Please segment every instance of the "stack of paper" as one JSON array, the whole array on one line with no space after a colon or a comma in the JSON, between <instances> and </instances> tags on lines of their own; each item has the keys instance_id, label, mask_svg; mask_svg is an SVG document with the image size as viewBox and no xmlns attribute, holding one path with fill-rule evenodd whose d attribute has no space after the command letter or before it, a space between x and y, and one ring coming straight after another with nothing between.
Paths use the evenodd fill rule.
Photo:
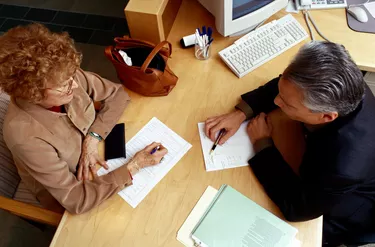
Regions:
<instances>
[{"instance_id":1,"label":"stack of paper","mask_svg":"<svg viewBox=\"0 0 375 247\"><path fill-rule=\"evenodd\" d=\"M246 130L248 122L243 122L239 129L227 142L222 145L218 145L212 155L209 154L212 147L214 143L205 135L204 130L205 123L198 123L198 127L206 169L208 171L213 171L231 168L246 166L248 165L248 160L252 158L255 154L253 147Z\"/></svg>"},{"instance_id":2,"label":"stack of paper","mask_svg":"<svg viewBox=\"0 0 375 247\"><path fill-rule=\"evenodd\" d=\"M184 246L189 247L194 247L194 242L192 238L191 239L191 234L193 230L216 195L217 191L217 190L210 186L209 185L200 199L189 215L184 223L181 227L177 234L177 240L179 240Z\"/></svg>"},{"instance_id":3,"label":"stack of paper","mask_svg":"<svg viewBox=\"0 0 375 247\"><path fill-rule=\"evenodd\" d=\"M164 158L163 162L157 165L148 167L141 170L133 177L133 185L127 187L118 193L120 196L134 208L139 204L156 185L177 163L186 153L192 146L182 138L160 121L154 117L126 144L126 160L125 158L109 160L107 163L110 169L106 170L103 168L99 169L98 174L100 176L108 173L127 163L137 152L145 148L145 147L153 142L159 142L168 149L168 153Z\"/></svg>"}]
</instances>

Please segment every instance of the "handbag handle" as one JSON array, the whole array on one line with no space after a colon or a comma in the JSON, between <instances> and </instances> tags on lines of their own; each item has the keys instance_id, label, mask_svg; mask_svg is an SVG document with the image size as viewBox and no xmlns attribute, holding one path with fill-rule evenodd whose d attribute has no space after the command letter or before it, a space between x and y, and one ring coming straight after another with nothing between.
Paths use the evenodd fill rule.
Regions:
<instances>
[{"instance_id":1,"label":"handbag handle","mask_svg":"<svg viewBox=\"0 0 375 247\"><path fill-rule=\"evenodd\" d=\"M157 45L151 52L147 57L142 65L140 70L143 72L145 72L145 71L151 62L152 60L156 55L164 46L164 45L168 44L169 48L168 58L171 55L172 51L172 45L167 41L163 41ZM110 59L111 61L115 61L115 60L112 55L112 51L114 48L113 46L109 46L105 48L105 54L109 60ZM115 38L116 43L121 43L119 42L121 38ZM149 44L153 46L152 42L151 44L150 42Z\"/></svg>"},{"instance_id":2,"label":"handbag handle","mask_svg":"<svg viewBox=\"0 0 375 247\"><path fill-rule=\"evenodd\" d=\"M115 60L113 59L112 52L113 46L107 46L105 49L105 54L107 58L111 61Z\"/></svg>"},{"instance_id":3,"label":"handbag handle","mask_svg":"<svg viewBox=\"0 0 375 247\"><path fill-rule=\"evenodd\" d=\"M123 61L123 59L120 54L117 53L117 54L112 51L116 49L112 46L109 46L105 48L105 56L113 63L122 63L119 61Z\"/></svg>"},{"instance_id":4,"label":"handbag handle","mask_svg":"<svg viewBox=\"0 0 375 247\"><path fill-rule=\"evenodd\" d=\"M145 71L151 62L152 60L161 49L162 49L167 43L169 47L169 51L168 58L171 54L172 52L172 44L167 41L162 41L154 48L145 60L145 61L142 66L141 65L140 71L145 72Z\"/></svg>"},{"instance_id":5,"label":"handbag handle","mask_svg":"<svg viewBox=\"0 0 375 247\"><path fill-rule=\"evenodd\" d=\"M127 43L129 40L134 42L135 43L141 43L146 44L152 47L156 46L155 45L155 44L144 40L134 39L129 38L129 36L125 36L123 37L118 37L114 38L115 43L118 44Z\"/></svg>"}]
</instances>

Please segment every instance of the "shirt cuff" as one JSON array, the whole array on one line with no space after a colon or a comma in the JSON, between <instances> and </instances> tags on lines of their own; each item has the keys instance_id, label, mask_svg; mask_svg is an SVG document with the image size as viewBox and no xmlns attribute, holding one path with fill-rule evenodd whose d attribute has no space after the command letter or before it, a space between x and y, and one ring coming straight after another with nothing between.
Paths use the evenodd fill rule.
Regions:
<instances>
[{"instance_id":1,"label":"shirt cuff","mask_svg":"<svg viewBox=\"0 0 375 247\"><path fill-rule=\"evenodd\" d=\"M254 115L254 113L252 109L245 101L241 100L241 102L235 106L235 108L242 111L246 116L246 120L247 120L251 119Z\"/></svg>"},{"instance_id":2,"label":"shirt cuff","mask_svg":"<svg viewBox=\"0 0 375 247\"><path fill-rule=\"evenodd\" d=\"M120 188L124 188L126 186L132 185L132 178L127 168L127 165L125 164L112 172L115 178L115 180L117 184Z\"/></svg>"},{"instance_id":3,"label":"shirt cuff","mask_svg":"<svg viewBox=\"0 0 375 247\"><path fill-rule=\"evenodd\" d=\"M94 120L94 122L91 126L88 131L88 133L93 132L98 134L103 138L101 139L105 140L107 136L108 136L111 131L111 129L109 129L107 125L103 124L104 123L96 122Z\"/></svg>"},{"instance_id":4,"label":"shirt cuff","mask_svg":"<svg viewBox=\"0 0 375 247\"><path fill-rule=\"evenodd\" d=\"M273 145L273 141L271 137L266 137L268 138L263 138L259 140L256 141L254 145L254 149L255 153L258 153L264 149L269 148L267 147L272 147Z\"/></svg>"}]
</instances>

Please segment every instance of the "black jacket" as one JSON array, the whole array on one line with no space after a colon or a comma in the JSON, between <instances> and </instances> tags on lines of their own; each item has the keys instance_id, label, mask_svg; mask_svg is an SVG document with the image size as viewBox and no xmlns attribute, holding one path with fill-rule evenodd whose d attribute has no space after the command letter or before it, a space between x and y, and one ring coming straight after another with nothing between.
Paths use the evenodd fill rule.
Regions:
<instances>
[{"instance_id":1,"label":"black jacket","mask_svg":"<svg viewBox=\"0 0 375 247\"><path fill-rule=\"evenodd\" d=\"M324 215L323 219L332 223L342 232L372 230L375 223L374 211L375 189L375 98L367 86L365 96L356 110L347 116L338 118L331 123L320 129L307 134L306 141L306 149L300 169L300 176L296 175L282 157L278 150L274 146L266 148L255 155L249 162L252 169L269 196L279 207L287 220L292 221L306 221ZM278 77L263 86L243 95L242 99L251 107L255 115L263 112L267 113L278 107L273 103L278 91Z\"/></svg>"}]
</instances>

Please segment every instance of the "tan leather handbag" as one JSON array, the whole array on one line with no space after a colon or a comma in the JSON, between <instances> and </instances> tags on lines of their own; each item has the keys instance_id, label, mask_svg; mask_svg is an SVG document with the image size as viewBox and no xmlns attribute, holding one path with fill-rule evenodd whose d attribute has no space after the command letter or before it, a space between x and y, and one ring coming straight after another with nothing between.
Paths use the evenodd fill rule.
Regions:
<instances>
[{"instance_id":1,"label":"tan leather handbag","mask_svg":"<svg viewBox=\"0 0 375 247\"><path fill-rule=\"evenodd\" d=\"M118 77L125 86L129 89L145 96L164 96L168 95L177 83L178 78L170 69L167 64L168 59L172 52L172 45L167 41L163 41L156 46L149 42L125 37L121 38L115 38L115 46L108 46L105 50L105 54L115 67L117 72ZM132 61L132 66L128 66L124 61L122 57L119 53L120 50L125 51ZM168 48L163 47L168 44Z\"/></svg>"}]
</instances>

